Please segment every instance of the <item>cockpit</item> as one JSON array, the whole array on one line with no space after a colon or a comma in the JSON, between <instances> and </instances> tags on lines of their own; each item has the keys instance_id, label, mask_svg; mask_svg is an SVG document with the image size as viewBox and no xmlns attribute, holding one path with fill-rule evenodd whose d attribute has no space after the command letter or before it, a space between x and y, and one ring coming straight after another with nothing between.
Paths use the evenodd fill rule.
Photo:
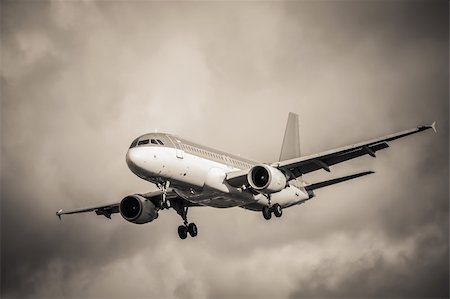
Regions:
<instances>
[{"instance_id":1,"label":"cockpit","mask_svg":"<svg viewBox=\"0 0 450 299\"><path fill-rule=\"evenodd\" d=\"M165 146L165 142L169 141L166 136L165 136L161 134L154 135L156 134L147 134L137 138L131 143L130 148L130 149L135 147L144 146Z\"/></svg>"}]
</instances>

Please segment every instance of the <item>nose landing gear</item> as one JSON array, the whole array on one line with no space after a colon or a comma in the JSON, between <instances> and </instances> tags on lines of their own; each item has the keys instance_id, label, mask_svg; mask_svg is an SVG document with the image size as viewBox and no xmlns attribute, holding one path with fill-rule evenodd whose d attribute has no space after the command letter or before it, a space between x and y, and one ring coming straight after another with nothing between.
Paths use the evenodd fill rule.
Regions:
<instances>
[{"instance_id":1,"label":"nose landing gear","mask_svg":"<svg viewBox=\"0 0 450 299\"><path fill-rule=\"evenodd\" d=\"M163 183L158 183L158 188L163 192L161 201L160 202L160 208L163 209L168 209L171 207L171 203L169 199L167 197L167 190L168 190L170 185L170 181L166 181Z\"/></svg>"}]
</instances>

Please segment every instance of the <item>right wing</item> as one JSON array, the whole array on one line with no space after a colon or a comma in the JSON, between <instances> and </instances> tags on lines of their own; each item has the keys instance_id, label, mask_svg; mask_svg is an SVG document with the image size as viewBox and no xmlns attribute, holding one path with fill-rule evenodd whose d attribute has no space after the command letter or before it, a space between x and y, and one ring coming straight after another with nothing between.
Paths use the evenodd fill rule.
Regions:
<instances>
[{"instance_id":1,"label":"right wing","mask_svg":"<svg viewBox=\"0 0 450 299\"><path fill-rule=\"evenodd\" d=\"M335 149L312 155L288 160L272 164L272 166L276 167L285 171L295 178L304 174L318 170L323 169L328 172L330 172L329 166L344 162L367 154L375 158L375 152L389 147L388 142L420 132L430 129L436 130L434 121L433 124L429 125L420 126L416 128L392 134L378 138L340 148Z\"/></svg>"},{"instance_id":2,"label":"right wing","mask_svg":"<svg viewBox=\"0 0 450 299\"><path fill-rule=\"evenodd\" d=\"M430 129L433 129L436 133L435 122L430 125L420 126L416 128L396 133L359 143L335 149L330 150L320 153L291 159L270 164L271 166L279 169L289 176L289 179L294 179L304 174L322 169L330 173L330 166L350 160L367 154L375 158L375 152L389 147L388 142L420 132ZM250 169L228 172L226 179L230 185L238 187L248 185L247 179L247 175Z\"/></svg>"}]
</instances>

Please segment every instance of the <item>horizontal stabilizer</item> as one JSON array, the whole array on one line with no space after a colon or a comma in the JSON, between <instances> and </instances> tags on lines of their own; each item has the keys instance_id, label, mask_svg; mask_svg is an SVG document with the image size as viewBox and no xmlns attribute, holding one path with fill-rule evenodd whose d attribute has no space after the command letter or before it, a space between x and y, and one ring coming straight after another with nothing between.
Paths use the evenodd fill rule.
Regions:
<instances>
[{"instance_id":1,"label":"horizontal stabilizer","mask_svg":"<svg viewBox=\"0 0 450 299\"><path fill-rule=\"evenodd\" d=\"M353 179L370 174L371 174L375 173L372 171L365 171L367 172L363 172L351 175L333 179L317 183L312 184L304 187L307 190L313 190L325 187L342 182Z\"/></svg>"}]
</instances>

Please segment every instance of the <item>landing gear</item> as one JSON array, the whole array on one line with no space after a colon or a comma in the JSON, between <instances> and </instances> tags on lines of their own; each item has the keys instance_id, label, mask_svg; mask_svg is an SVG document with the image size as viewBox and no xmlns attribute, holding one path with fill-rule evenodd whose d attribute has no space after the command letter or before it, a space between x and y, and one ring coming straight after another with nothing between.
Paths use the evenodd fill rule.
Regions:
<instances>
[{"instance_id":1,"label":"landing gear","mask_svg":"<svg viewBox=\"0 0 450 299\"><path fill-rule=\"evenodd\" d=\"M282 206L277 203L270 207L269 206L265 206L262 208L262 212L263 216L266 220L270 220L272 216L272 212L277 218L282 216Z\"/></svg>"},{"instance_id":2,"label":"landing gear","mask_svg":"<svg viewBox=\"0 0 450 299\"><path fill-rule=\"evenodd\" d=\"M187 230L186 226L182 225L181 224L178 228L178 234L181 240L182 239L186 239L187 237Z\"/></svg>"},{"instance_id":3,"label":"landing gear","mask_svg":"<svg viewBox=\"0 0 450 299\"><path fill-rule=\"evenodd\" d=\"M186 239L188 234L188 232L191 237L196 237L198 233L198 231L197 227L195 223L190 223L186 226L187 225L180 225L178 228L178 234L181 240L182 239Z\"/></svg>"},{"instance_id":4,"label":"landing gear","mask_svg":"<svg viewBox=\"0 0 450 299\"><path fill-rule=\"evenodd\" d=\"M267 220L270 220L272 215L271 214L271 209L269 207L265 206L264 206L262 210L263 217Z\"/></svg>"},{"instance_id":5,"label":"landing gear","mask_svg":"<svg viewBox=\"0 0 450 299\"><path fill-rule=\"evenodd\" d=\"M167 197L167 193L170 185L170 181L161 181L157 183L158 188L162 191L162 195L161 199L159 203L159 209L167 209L172 208L181 216L183 220L183 225L178 226L178 234L181 239L187 239L188 234L192 237L196 237L198 233L197 226L193 223L188 223L187 217L188 207L184 205L182 200L175 200L174 199L172 203Z\"/></svg>"},{"instance_id":6,"label":"landing gear","mask_svg":"<svg viewBox=\"0 0 450 299\"><path fill-rule=\"evenodd\" d=\"M272 208L274 214L277 218L282 216L282 207L277 203L273 205Z\"/></svg>"},{"instance_id":7,"label":"landing gear","mask_svg":"<svg viewBox=\"0 0 450 299\"><path fill-rule=\"evenodd\" d=\"M178 234L181 240L182 239L186 239L188 235L188 232L191 237L196 237L198 233L198 231L197 227L195 223L188 223L187 216L188 208L187 206L183 206L180 202L176 201L173 206L173 209L177 211L178 214L182 217L184 224L179 226L178 229Z\"/></svg>"},{"instance_id":8,"label":"landing gear","mask_svg":"<svg viewBox=\"0 0 450 299\"><path fill-rule=\"evenodd\" d=\"M197 227L195 223L190 223L187 228L187 230L191 236L192 237L193 237L197 236L198 232Z\"/></svg>"},{"instance_id":9,"label":"landing gear","mask_svg":"<svg viewBox=\"0 0 450 299\"><path fill-rule=\"evenodd\" d=\"M168 190L170 185L170 181L166 181L163 183L158 183L157 185L159 189L163 192L161 201L160 202L160 208L163 209L168 209L171 207L171 203L169 199L167 199L167 190Z\"/></svg>"}]
</instances>

